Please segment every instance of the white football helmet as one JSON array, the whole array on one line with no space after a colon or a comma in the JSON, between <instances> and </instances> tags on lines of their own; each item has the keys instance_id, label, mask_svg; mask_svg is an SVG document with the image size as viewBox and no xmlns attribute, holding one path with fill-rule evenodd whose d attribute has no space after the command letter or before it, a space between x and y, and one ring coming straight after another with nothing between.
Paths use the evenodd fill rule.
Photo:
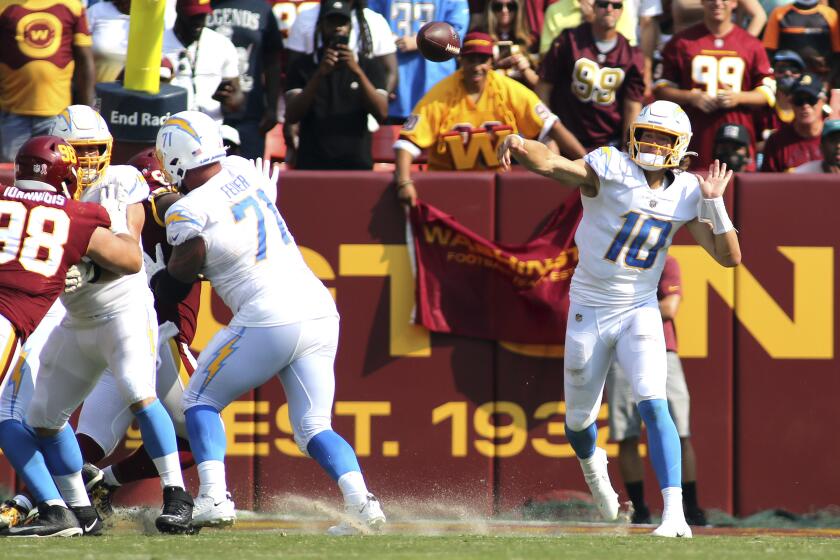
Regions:
<instances>
[{"instance_id":1,"label":"white football helmet","mask_svg":"<svg viewBox=\"0 0 840 560\"><path fill-rule=\"evenodd\" d=\"M156 140L156 154L170 183L180 188L185 175L188 170L206 165L224 158L226 154L223 142L220 125L209 116L199 111L181 111L168 118L159 129Z\"/></svg>"},{"instance_id":2,"label":"white football helmet","mask_svg":"<svg viewBox=\"0 0 840 560\"><path fill-rule=\"evenodd\" d=\"M692 136L691 125L687 115L679 105L670 101L659 100L644 107L630 127L629 155L634 162L644 169L649 170L678 167L685 156ZM644 130L659 132L673 137L672 146L663 146L641 141L641 137ZM641 150L643 146L657 147L660 153L645 153Z\"/></svg>"},{"instance_id":3,"label":"white football helmet","mask_svg":"<svg viewBox=\"0 0 840 560\"><path fill-rule=\"evenodd\" d=\"M110 163L113 143L113 138L104 119L97 112L87 105L71 105L56 117L49 134L61 137L73 146L76 152L80 170L79 181L79 187L73 195L77 199L82 195L83 191L99 182ZM92 149L96 149L96 154L91 154Z\"/></svg>"}]
</instances>

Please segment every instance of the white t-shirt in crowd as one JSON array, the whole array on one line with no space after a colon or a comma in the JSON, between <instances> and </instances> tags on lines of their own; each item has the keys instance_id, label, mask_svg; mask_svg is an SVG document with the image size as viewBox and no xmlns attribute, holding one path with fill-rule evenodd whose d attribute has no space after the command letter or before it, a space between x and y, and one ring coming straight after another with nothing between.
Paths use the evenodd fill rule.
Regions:
<instances>
[{"instance_id":1,"label":"white t-shirt in crowd","mask_svg":"<svg viewBox=\"0 0 840 560\"><path fill-rule=\"evenodd\" d=\"M792 172L800 174L807 173L824 173L822 166L824 160L816 160L807 162L793 169Z\"/></svg>"},{"instance_id":2,"label":"white t-shirt in crowd","mask_svg":"<svg viewBox=\"0 0 840 560\"><path fill-rule=\"evenodd\" d=\"M299 12L290 30L289 35L285 42L285 47L298 52L309 53L314 51L314 38L319 10L315 8ZM378 57L396 52L395 38L388 22L382 15L366 7L363 12L371 34L373 56ZM357 52L361 47L359 24L354 11L351 21L352 25L349 40L349 45L354 46Z\"/></svg>"},{"instance_id":3,"label":"white t-shirt in crowd","mask_svg":"<svg viewBox=\"0 0 840 560\"><path fill-rule=\"evenodd\" d=\"M223 117L220 103L212 98L222 80L230 80L239 77L239 58L235 46L228 38L208 28L204 28L198 40L185 49L172 31L164 31L164 42L175 40L178 48L163 54L170 60L174 69L174 76L170 84L183 87L188 91L188 109L204 112L221 124Z\"/></svg>"},{"instance_id":4,"label":"white t-shirt in crowd","mask_svg":"<svg viewBox=\"0 0 840 560\"><path fill-rule=\"evenodd\" d=\"M96 75L96 82L110 82L116 80L125 65L128 46L129 28L129 15L121 13L111 1L99 1L92 5L86 12L93 43L92 48L94 59ZM175 0L168 0L164 21L164 29L171 29L174 24L175 16ZM177 50L180 45L164 43L163 52ZM168 34L164 33L164 42ZM170 33L168 37L175 38Z\"/></svg>"}]
</instances>

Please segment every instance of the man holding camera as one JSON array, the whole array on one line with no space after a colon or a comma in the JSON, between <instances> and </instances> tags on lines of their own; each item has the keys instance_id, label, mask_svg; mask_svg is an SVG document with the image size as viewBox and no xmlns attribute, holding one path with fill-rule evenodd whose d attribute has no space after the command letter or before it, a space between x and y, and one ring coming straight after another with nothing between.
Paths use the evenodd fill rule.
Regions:
<instances>
[{"instance_id":1,"label":"man holding camera","mask_svg":"<svg viewBox=\"0 0 840 560\"><path fill-rule=\"evenodd\" d=\"M373 166L371 151L372 138L367 125L367 115L371 114L381 123L387 118L388 101L384 66L379 60L359 57L348 46L352 9L347 0L336 0L322 5L317 27L325 45L312 56L295 57L287 71L286 111L285 116L287 124L301 123L296 165L297 169L370 170Z\"/></svg>"}]
</instances>

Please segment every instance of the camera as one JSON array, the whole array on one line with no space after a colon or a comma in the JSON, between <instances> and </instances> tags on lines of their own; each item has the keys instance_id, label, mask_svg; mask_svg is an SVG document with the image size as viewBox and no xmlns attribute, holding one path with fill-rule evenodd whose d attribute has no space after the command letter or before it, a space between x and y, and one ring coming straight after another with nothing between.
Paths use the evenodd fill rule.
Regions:
<instances>
[{"instance_id":1,"label":"camera","mask_svg":"<svg viewBox=\"0 0 840 560\"><path fill-rule=\"evenodd\" d=\"M349 41L349 36L345 35L334 35L330 40L329 44L329 48L333 49L337 49L341 45L348 45Z\"/></svg>"},{"instance_id":2,"label":"camera","mask_svg":"<svg viewBox=\"0 0 840 560\"><path fill-rule=\"evenodd\" d=\"M513 41L505 40L503 41L498 41L494 44L498 47L498 58L502 59L510 57L512 54Z\"/></svg>"}]
</instances>

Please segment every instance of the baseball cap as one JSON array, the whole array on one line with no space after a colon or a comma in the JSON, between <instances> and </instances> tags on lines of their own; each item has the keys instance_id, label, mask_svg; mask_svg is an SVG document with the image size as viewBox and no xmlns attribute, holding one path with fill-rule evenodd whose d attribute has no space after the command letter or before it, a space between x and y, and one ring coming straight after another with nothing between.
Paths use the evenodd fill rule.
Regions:
<instances>
[{"instance_id":1,"label":"baseball cap","mask_svg":"<svg viewBox=\"0 0 840 560\"><path fill-rule=\"evenodd\" d=\"M352 13L352 8L349 2L345 0L326 0L321 9L320 17L325 18L331 15L341 15L351 19Z\"/></svg>"},{"instance_id":2,"label":"baseball cap","mask_svg":"<svg viewBox=\"0 0 840 560\"><path fill-rule=\"evenodd\" d=\"M491 56L493 55L493 48L494 42L491 36L488 34L480 32L470 32L465 36L461 47L460 54L462 56L473 54L481 54Z\"/></svg>"},{"instance_id":3,"label":"baseball cap","mask_svg":"<svg viewBox=\"0 0 840 560\"><path fill-rule=\"evenodd\" d=\"M746 128L742 125L734 123L724 123L718 130L715 138L715 142L728 141L734 142L746 146L750 146L750 137Z\"/></svg>"},{"instance_id":4,"label":"baseball cap","mask_svg":"<svg viewBox=\"0 0 840 560\"><path fill-rule=\"evenodd\" d=\"M825 97L823 90L823 82L816 74L810 73L804 73L794 85L791 91L792 96L801 93L809 94L815 97Z\"/></svg>"},{"instance_id":5,"label":"baseball cap","mask_svg":"<svg viewBox=\"0 0 840 560\"><path fill-rule=\"evenodd\" d=\"M832 134L840 132L840 119L830 119L825 121L824 120L822 135L823 138Z\"/></svg>"},{"instance_id":6,"label":"baseball cap","mask_svg":"<svg viewBox=\"0 0 840 560\"><path fill-rule=\"evenodd\" d=\"M212 8L210 4L210 0L177 0L176 5L176 13L191 17L197 15L208 14L212 13Z\"/></svg>"},{"instance_id":7,"label":"baseball cap","mask_svg":"<svg viewBox=\"0 0 840 560\"><path fill-rule=\"evenodd\" d=\"M796 64L803 71L806 65L804 61L800 55L796 52L792 50L788 50L780 50L776 52L773 58L773 63L782 62L791 62Z\"/></svg>"}]
</instances>

